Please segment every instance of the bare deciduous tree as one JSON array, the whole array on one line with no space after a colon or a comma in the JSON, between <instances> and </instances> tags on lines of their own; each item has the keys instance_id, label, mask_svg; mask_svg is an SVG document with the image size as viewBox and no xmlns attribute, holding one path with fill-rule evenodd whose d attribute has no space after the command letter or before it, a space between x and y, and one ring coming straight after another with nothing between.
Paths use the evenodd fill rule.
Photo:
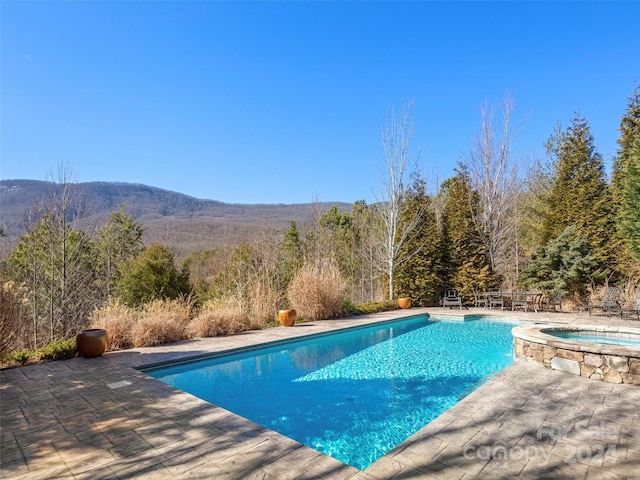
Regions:
<instances>
[{"instance_id":1,"label":"bare deciduous tree","mask_svg":"<svg viewBox=\"0 0 640 480\"><path fill-rule=\"evenodd\" d=\"M481 110L481 128L473 143L466 163L473 189L478 195L479 207L474 218L476 225L489 254L492 269L504 277L509 277L508 271L514 270L516 255L516 204L519 192L518 165L512 155L512 143L515 132L512 123L514 101L511 95L507 94L499 108L499 120L495 121L495 107L485 104Z\"/></svg>"},{"instance_id":2,"label":"bare deciduous tree","mask_svg":"<svg viewBox=\"0 0 640 480\"><path fill-rule=\"evenodd\" d=\"M91 289L95 286L91 239L82 231L74 228L81 216L82 207L77 196L76 186L70 182L70 170L68 166L60 166L56 177L52 174L52 182L49 190L27 216L28 232L21 236L14 252L8 260L8 265L13 277L29 288L30 315L32 326L32 347L36 348L49 341L68 338L86 325L89 314L96 304L99 296Z\"/></svg>"},{"instance_id":3,"label":"bare deciduous tree","mask_svg":"<svg viewBox=\"0 0 640 480\"><path fill-rule=\"evenodd\" d=\"M378 208L381 221L377 251L378 267L388 276L388 288L389 300L393 299L394 293L394 275L399 265L411 258L412 253L402 256L400 254L402 247L420 221L424 212L417 210L409 217L401 221L401 209L411 177L415 175L417 164L421 151L412 152L410 145L415 130L414 126L415 104L412 100L404 104L399 117L393 108L387 113L385 126L381 131L381 142L384 153L385 169L382 180L382 198L378 200Z\"/></svg>"}]
</instances>

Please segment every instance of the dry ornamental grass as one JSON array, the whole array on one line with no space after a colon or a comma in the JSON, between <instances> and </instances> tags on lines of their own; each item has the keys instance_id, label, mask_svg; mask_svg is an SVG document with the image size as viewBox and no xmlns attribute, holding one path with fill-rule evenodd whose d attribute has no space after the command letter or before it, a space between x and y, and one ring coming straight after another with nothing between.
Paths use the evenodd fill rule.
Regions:
<instances>
[{"instance_id":1,"label":"dry ornamental grass","mask_svg":"<svg viewBox=\"0 0 640 480\"><path fill-rule=\"evenodd\" d=\"M137 321L137 312L133 309L128 307L117 301L112 300L105 306L95 310L90 317L90 328L101 328L107 330L108 334L108 341L107 350L127 349L133 346L131 334L134 327Z\"/></svg>"},{"instance_id":2,"label":"dry ornamental grass","mask_svg":"<svg viewBox=\"0 0 640 480\"><path fill-rule=\"evenodd\" d=\"M156 300L144 306L141 312L138 320L131 333L132 340L135 347L152 346L183 340L189 338L187 328L190 321L192 308L193 308L193 298L189 297L185 299L169 300Z\"/></svg>"},{"instance_id":3,"label":"dry ornamental grass","mask_svg":"<svg viewBox=\"0 0 640 480\"><path fill-rule=\"evenodd\" d=\"M342 311L346 289L346 285L337 268L330 265L318 269L310 265L305 265L294 277L288 289L288 295L293 307L302 316L308 320L314 320L325 319L340 315Z\"/></svg>"},{"instance_id":4,"label":"dry ornamental grass","mask_svg":"<svg viewBox=\"0 0 640 480\"><path fill-rule=\"evenodd\" d=\"M192 335L199 338L233 334L249 329L249 317L236 305L228 301L221 304L210 302L205 303L198 314L191 323L189 330Z\"/></svg>"}]
</instances>

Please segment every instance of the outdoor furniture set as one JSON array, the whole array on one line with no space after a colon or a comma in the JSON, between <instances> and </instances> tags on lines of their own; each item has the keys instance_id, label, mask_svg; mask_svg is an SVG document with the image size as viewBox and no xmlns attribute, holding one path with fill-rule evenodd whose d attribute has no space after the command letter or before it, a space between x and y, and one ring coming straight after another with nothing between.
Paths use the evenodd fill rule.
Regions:
<instances>
[{"instance_id":1,"label":"outdoor furniture set","mask_svg":"<svg viewBox=\"0 0 640 480\"><path fill-rule=\"evenodd\" d=\"M549 308L556 305L560 305L560 311L562 311L560 303L553 299L553 301L539 292L525 291L497 291L481 292L477 301L478 305L488 309L499 308L503 310L510 307L512 311L521 308L526 312L530 309L536 312L543 310L545 306Z\"/></svg>"},{"instance_id":2,"label":"outdoor furniture set","mask_svg":"<svg viewBox=\"0 0 640 480\"><path fill-rule=\"evenodd\" d=\"M609 317L613 314L619 313L622 319L626 314L635 315L636 319L640 321L640 290L638 293L632 307L630 308L624 308L620 303L621 288L615 287L607 287L599 304L589 304L582 307L581 310L587 310L591 316L593 309L598 309Z\"/></svg>"},{"instance_id":3,"label":"outdoor furniture set","mask_svg":"<svg viewBox=\"0 0 640 480\"><path fill-rule=\"evenodd\" d=\"M555 295L548 296L540 292L524 291L493 291L479 292L474 289L474 307L479 308L484 308L488 309L499 308L503 310L510 307L512 311L521 308L526 312L530 309L537 313L539 311L558 311L562 313L562 299L565 293L559 292ZM632 315L640 321L640 293L639 291L632 308L624 308L620 303L621 288L615 287L607 287L599 304L589 304L578 307L578 311L588 311L590 316L594 310L599 310L609 317L615 313L619 313L621 318L627 315ZM440 306L452 308L457 307L463 310L464 304L456 289L447 289L440 301Z\"/></svg>"}]
</instances>

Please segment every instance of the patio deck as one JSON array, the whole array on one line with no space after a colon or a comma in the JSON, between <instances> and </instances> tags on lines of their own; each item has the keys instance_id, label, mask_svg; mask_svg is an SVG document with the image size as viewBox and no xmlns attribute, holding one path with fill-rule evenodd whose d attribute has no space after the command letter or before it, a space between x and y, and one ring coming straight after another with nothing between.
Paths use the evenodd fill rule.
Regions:
<instances>
[{"instance_id":1,"label":"patio deck","mask_svg":"<svg viewBox=\"0 0 640 480\"><path fill-rule=\"evenodd\" d=\"M441 314L478 313L556 323L640 325L634 321L571 314L506 312L473 309L461 312L442 308L415 309L311 323L288 328L273 328L226 337L187 341L169 345L108 353L99 358L69 360L0 371L0 477L7 479L94 478L196 479L377 479L440 478L453 479L532 478L613 479L640 478L640 387L603 383L552 370L518 360L364 471L359 471L288 438L149 377L134 367L180 358L423 313Z\"/></svg>"}]
</instances>

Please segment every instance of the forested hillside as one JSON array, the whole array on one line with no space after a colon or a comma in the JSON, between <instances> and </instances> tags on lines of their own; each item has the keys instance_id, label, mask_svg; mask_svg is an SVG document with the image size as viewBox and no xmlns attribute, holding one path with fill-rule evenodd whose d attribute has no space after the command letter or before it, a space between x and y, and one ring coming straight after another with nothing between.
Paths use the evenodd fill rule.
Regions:
<instances>
[{"instance_id":1,"label":"forested hillside","mask_svg":"<svg viewBox=\"0 0 640 480\"><path fill-rule=\"evenodd\" d=\"M159 242L175 248L178 255L183 256L195 251L208 249L225 244L235 244L244 237L248 237L267 226L279 229L287 229L292 219L302 226L311 219L315 207L313 203L303 204L230 204L213 200L199 199L179 193L139 184L100 182L87 182L74 185L83 206L79 215L86 231L101 226L106 222L112 211L118 210L122 203L126 203L128 215L144 225L144 243ZM53 185L49 182L32 180L0 180L0 225L8 242L13 243L27 228L25 221L29 211L33 211L38 202L46 198ZM350 209L351 205L337 203L341 208Z\"/></svg>"}]
</instances>

